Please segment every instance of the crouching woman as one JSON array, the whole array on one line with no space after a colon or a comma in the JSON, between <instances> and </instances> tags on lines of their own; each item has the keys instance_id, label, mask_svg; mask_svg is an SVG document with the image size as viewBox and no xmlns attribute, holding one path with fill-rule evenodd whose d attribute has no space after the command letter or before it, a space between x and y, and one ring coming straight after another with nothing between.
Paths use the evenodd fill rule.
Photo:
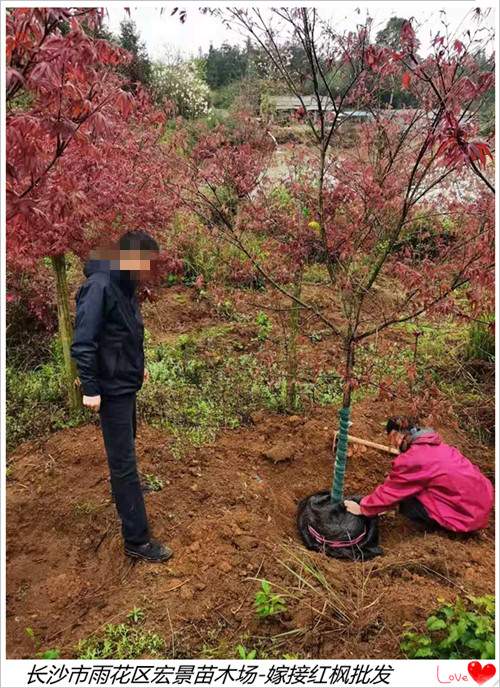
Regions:
<instances>
[{"instance_id":1,"label":"crouching woman","mask_svg":"<svg viewBox=\"0 0 500 688\"><path fill-rule=\"evenodd\" d=\"M400 453L393 462L392 470L384 482L370 494L362 498L359 504L347 499L345 505L349 512L370 517L387 511L399 505L400 512L413 521L423 524L427 529L440 528L459 533L467 533L476 531L487 526L494 499L493 486L489 479L456 448L443 443L439 434L431 428L420 428L409 418L393 418L388 421L386 428L391 444L399 449Z\"/></svg>"}]
</instances>

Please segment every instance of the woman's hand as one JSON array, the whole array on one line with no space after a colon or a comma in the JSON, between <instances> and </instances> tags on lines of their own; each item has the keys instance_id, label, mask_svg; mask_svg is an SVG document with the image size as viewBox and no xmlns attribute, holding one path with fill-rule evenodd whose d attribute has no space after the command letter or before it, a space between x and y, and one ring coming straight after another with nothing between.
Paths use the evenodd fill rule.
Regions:
<instances>
[{"instance_id":1,"label":"woman's hand","mask_svg":"<svg viewBox=\"0 0 500 688\"><path fill-rule=\"evenodd\" d=\"M350 500L346 500L345 499L344 504L345 507L348 512L358 516L362 515L361 506L357 502Z\"/></svg>"},{"instance_id":2,"label":"woman's hand","mask_svg":"<svg viewBox=\"0 0 500 688\"><path fill-rule=\"evenodd\" d=\"M399 450L400 450L401 446L402 443L405 438L405 435L395 430L394 430L390 432L388 437L389 441L389 445Z\"/></svg>"},{"instance_id":3,"label":"woman's hand","mask_svg":"<svg viewBox=\"0 0 500 688\"><path fill-rule=\"evenodd\" d=\"M83 405L88 408L89 408L93 411L98 412L100 408L101 403L101 399L100 395L92 396L87 396L83 395Z\"/></svg>"}]
</instances>

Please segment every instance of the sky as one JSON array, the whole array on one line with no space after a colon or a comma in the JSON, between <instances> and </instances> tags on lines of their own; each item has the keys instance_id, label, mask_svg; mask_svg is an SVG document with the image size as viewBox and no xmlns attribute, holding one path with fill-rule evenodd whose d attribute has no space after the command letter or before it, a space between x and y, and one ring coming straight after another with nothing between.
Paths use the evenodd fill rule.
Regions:
<instances>
[{"instance_id":1,"label":"sky","mask_svg":"<svg viewBox=\"0 0 500 688\"><path fill-rule=\"evenodd\" d=\"M225 42L233 43L243 43L244 39L237 33L225 28L218 19L200 13L197 2L186 2L178 7L187 9L188 15L186 22L182 25L177 16L170 16L171 8L176 6L177 2L164 3L165 9L161 15L159 8L161 4L145 3L140 6L117 2L108 6L109 19L108 24L112 31L118 33L120 21L127 17L124 7L130 7L131 18L135 21L152 59L160 59L166 50L173 52L179 52L186 57L197 55L200 51L206 53L211 43L216 47ZM415 17L416 21L423 25L419 33L423 52L430 46L430 36L435 34L439 28L441 19L440 10L445 9L448 21L453 29L459 29L468 12L480 5L484 8L489 4L476 0L456 0L452 2L440 2L433 0L386 2L375 0L371 2L331 2L322 0L316 4L323 16L334 18L337 26L346 29L352 29L369 13L374 21L374 34L383 27L391 16ZM494 9L488 19L489 24L495 25Z\"/></svg>"}]
</instances>

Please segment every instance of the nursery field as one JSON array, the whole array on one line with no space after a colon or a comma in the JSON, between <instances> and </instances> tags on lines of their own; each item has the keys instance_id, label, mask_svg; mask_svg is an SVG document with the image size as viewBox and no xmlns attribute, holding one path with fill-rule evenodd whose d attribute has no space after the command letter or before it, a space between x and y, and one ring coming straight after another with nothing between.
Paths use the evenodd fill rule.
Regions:
<instances>
[{"instance_id":1,"label":"nursery field","mask_svg":"<svg viewBox=\"0 0 500 688\"><path fill-rule=\"evenodd\" d=\"M344 27L334 2L317 7L156 8L123 8L118 32L105 8L9 8L6 13L6 375L7 655L12 658L80 659L192 658L215 659L390 658L493 659L495 652L495 540L491 485L462 458L466 456L495 483L495 35L492 9L473 8L454 29L437 5L426 26L412 17L363 18L357 9ZM389 508L412 497L445 527L479 531L466 535L419 527ZM143 39L135 19L174 30L183 47L165 46L163 56ZM387 484L373 495L392 469L388 441L405 451ZM205 22L222 36L205 50L199 44ZM148 519L137 484L132 435L137 421L136 448ZM147 519L154 538L173 549L174 555L147 539ZM463 455L443 447L428 426ZM316 509L316 494L332 495ZM378 446L350 442L349 434ZM123 530L111 494L111 480Z\"/></svg>"},{"instance_id":2,"label":"nursery field","mask_svg":"<svg viewBox=\"0 0 500 688\"><path fill-rule=\"evenodd\" d=\"M394 513L380 517L380 540L385 554L363 564L333 560L303 548L295 527L296 503L307 494L329 487L332 470L332 438L337 425L338 386L332 378L320 385L308 372L312 360L327 372L336 365L339 355L329 339L322 340L309 324L300 339L300 379L309 396L295 415L279 413L279 394L273 386L270 362L279 350L278 332L257 322L254 305L269 305L269 293L235 290L199 295L195 288L178 285L161 288L156 302L144 306L152 377L139 396L140 422L137 443L140 470L155 490L145 496L155 536L173 546L174 558L161 567L130 563L123 555L119 524L110 496L106 462L99 428L93 423L58 431L43 439L22 444L11 453L7 486L8 570L7 640L9 657L29 657L55 648L63 657L118 657L149 656L225 658L257 653L257 657L373 658L404 657L400 642L405 630L425 630L425 621L444 600L494 594L494 527L470 537L423 532ZM422 366L431 354L443 382L439 405L433 405L431 420L447 441L459 447L494 480L494 450L463 415L464 410L451 395L459 384L452 356L464 346L462 329L451 324L439 338L430 324L422 342ZM384 443L384 423L389 414L407 411L407 402L368 394L354 404L352 434ZM365 494L382 481L390 466L390 455L369 450L349 456L345 494ZM155 354L163 346L185 371L176 373L176 391L152 405L155 394ZM256 614L255 599L263 580L270 581L272 594L282 595L283 612L262 618ZM379 344L385 366L397 369L397 351L408 345L409 333L397 330ZM261 390L249 391L249 360L268 373ZM199 407L188 412L186 378L209 410ZM223 374L224 382L205 382L217 370ZM321 285L310 284L305 289L321 293ZM443 370L448 370L449 387L445 387Z\"/></svg>"}]
</instances>

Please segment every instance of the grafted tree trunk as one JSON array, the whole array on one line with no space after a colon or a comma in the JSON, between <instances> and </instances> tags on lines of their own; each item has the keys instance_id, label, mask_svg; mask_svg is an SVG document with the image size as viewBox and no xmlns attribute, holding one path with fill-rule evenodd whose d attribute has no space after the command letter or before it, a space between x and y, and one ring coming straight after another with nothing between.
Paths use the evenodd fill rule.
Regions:
<instances>
[{"instance_id":1,"label":"grafted tree trunk","mask_svg":"<svg viewBox=\"0 0 500 688\"><path fill-rule=\"evenodd\" d=\"M76 386L76 367L74 362L71 357L70 349L72 340L73 332L69 306L66 266L66 260L64 255L50 257L56 278L56 285L59 333L63 354L65 383L70 411L73 413L81 408L81 400L79 391Z\"/></svg>"},{"instance_id":2,"label":"grafted tree trunk","mask_svg":"<svg viewBox=\"0 0 500 688\"><path fill-rule=\"evenodd\" d=\"M331 496L332 502L343 502L344 490L345 473L347 461L348 435L351 406L351 402L352 382L351 378L354 365L354 358L355 344L350 338L346 345L346 359L342 407L339 412L339 431L337 437L337 442Z\"/></svg>"}]
</instances>

